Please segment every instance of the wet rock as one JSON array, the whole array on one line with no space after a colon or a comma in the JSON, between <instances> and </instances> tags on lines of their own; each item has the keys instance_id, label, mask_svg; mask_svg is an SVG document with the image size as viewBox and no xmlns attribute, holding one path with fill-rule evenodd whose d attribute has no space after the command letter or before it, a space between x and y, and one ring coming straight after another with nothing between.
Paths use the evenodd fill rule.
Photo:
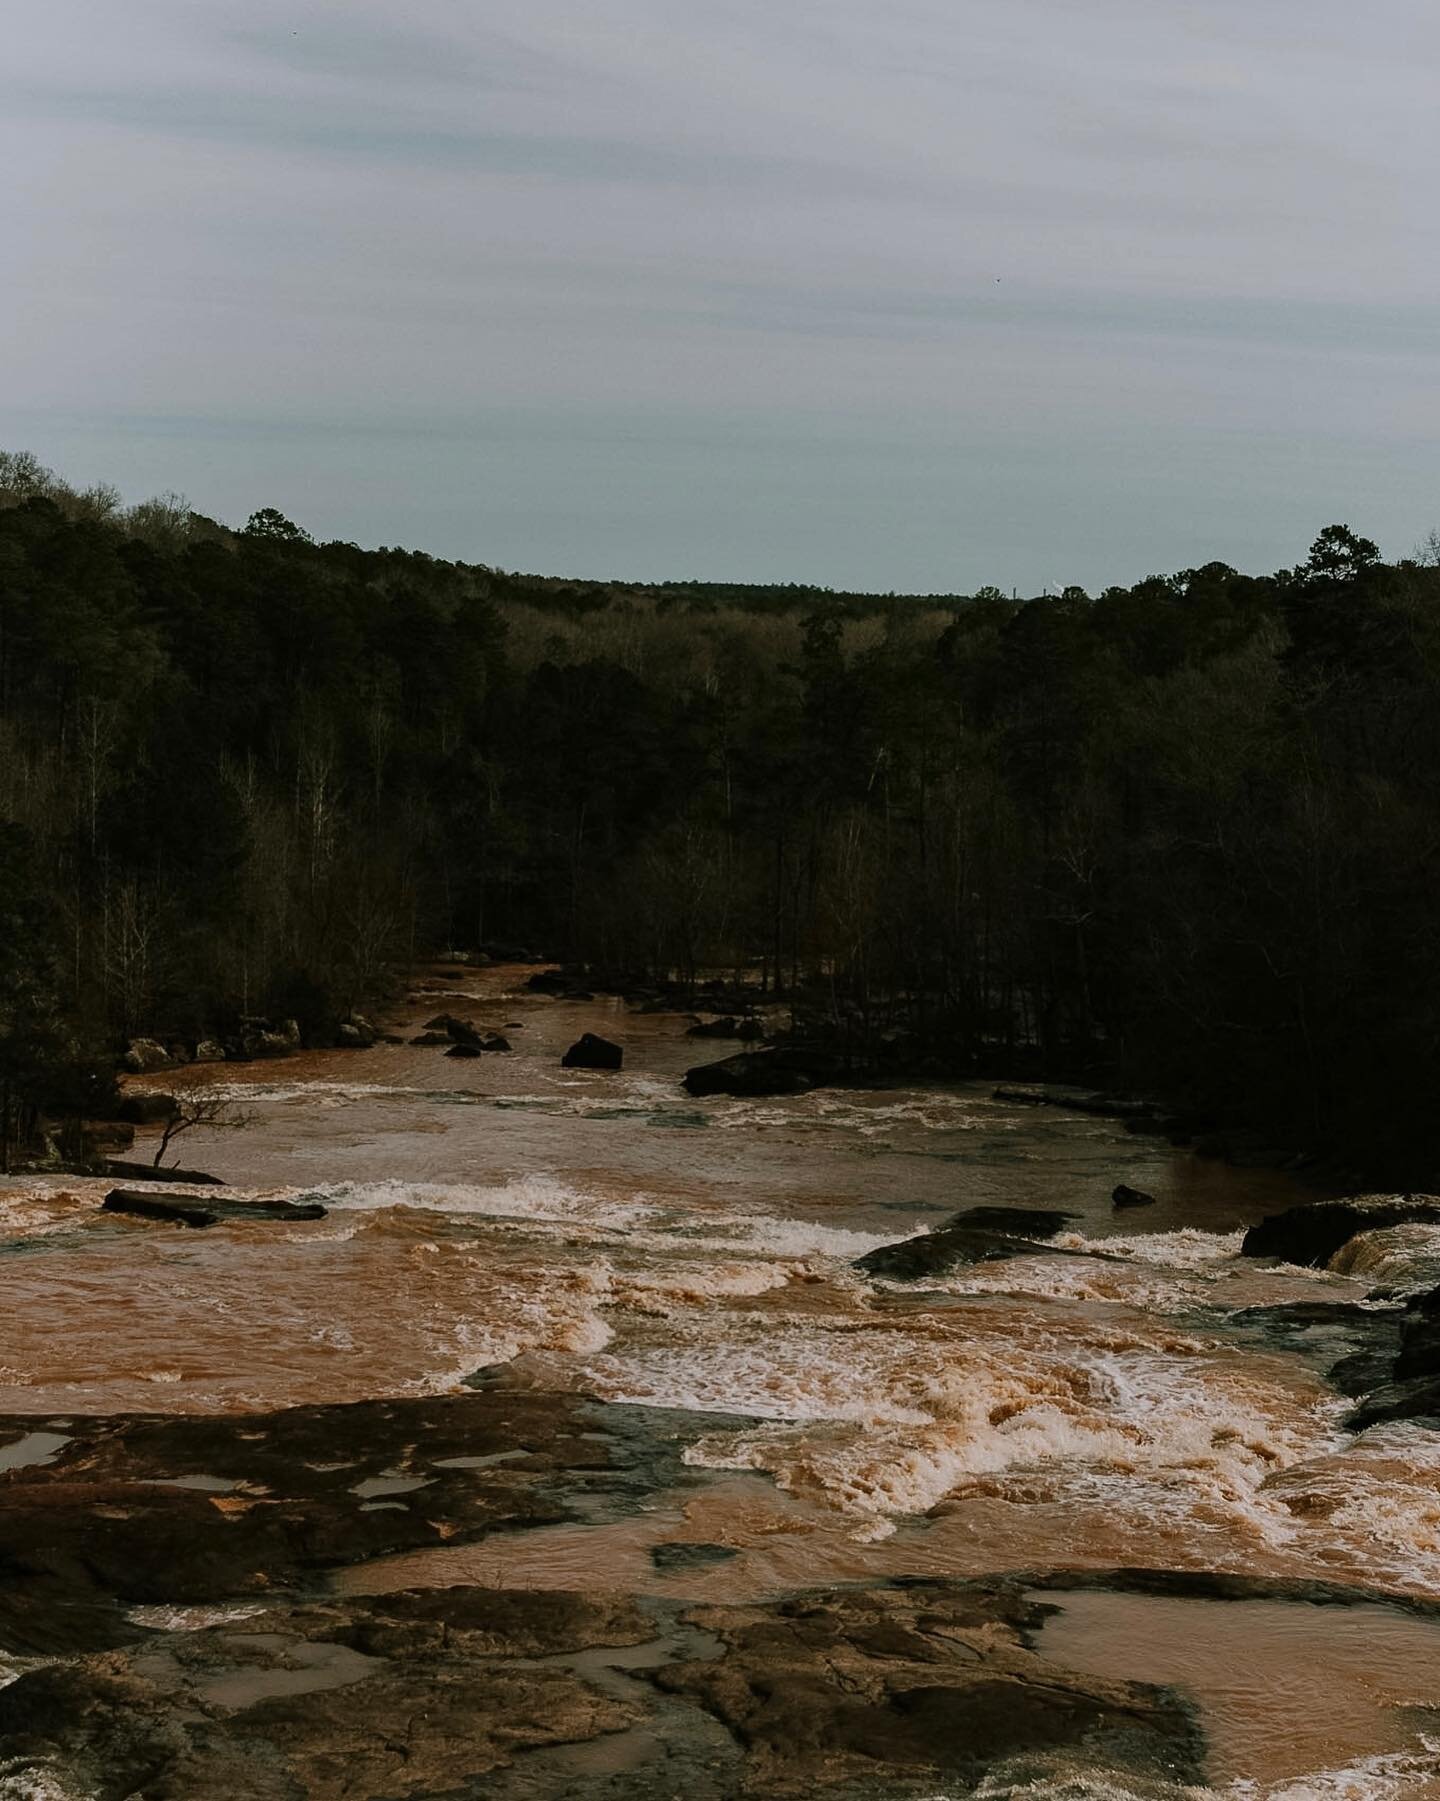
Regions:
<instances>
[{"instance_id":1,"label":"wet rock","mask_svg":"<svg viewBox=\"0 0 1440 1801\"><path fill-rule=\"evenodd\" d=\"M1231 1326L1257 1345L1326 1360L1326 1377L1340 1392L1359 1397L1391 1382L1400 1340L1400 1321L1398 1315L1344 1302L1309 1301L1248 1308L1231 1315Z\"/></svg>"},{"instance_id":2,"label":"wet rock","mask_svg":"<svg viewBox=\"0 0 1440 1801\"><path fill-rule=\"evenodd\" d=\"M448 1033L441 1031L429 1030L411 1038L409 1042L412 1046L423 1047L436 1047L449 1044L453 1042Z\"/></svg>"},{"instance_id":3,"label":"wet rock","mask_svg":"<svg viewBox=\"0 0 1440 1801\"><path fill-rule=\"evenodd\" d=\"M98 1801L141 1795L169 1800L226 1795L241 1801L419 1801L432 1795L494 1795L503 1770L547 1747L589 1742L634 1724L643 1712L637 1702L601 1692L564 1661L583 1658L595 1641L618 1647L653 1633L654 1626L617 1608L529 1609L555 1630L507 1636L502 1605L491 1620L465 1591L449 1600L455 1628L440 1614L432 1625L408 1617L403 1602L268 1610L251 1620L163 1637L67 1667L29 1672L0 1693L0 1728L7 1769L27 1795L84 1794ZM366 1655L347 1641L368 1634L397 1645L394 1656ZM520 1649L538 1640L544 1652Z\"/></svg>"},{"instance_id":4,"label":"wet rock","mask_svg":"<svg viewBox=\"0 0 1440 1801\"><path fill-rule=\"evenodd\" d=\"M496 1033L491 1033L484 1039L482 1049L489 1053L509 1052L512 1048L511 1044L503 1035Z\"/></svg>"},{"instance_id":5,"label":"wet rock","mask_svg":"<svg viewBox=\"0 0 1440 1801\"><path fill-rule=\"evenodd\" d=\"M1388 1384L1373 1391L1344 1422L1348 1430L1358 1432L1378 1424L1413 1420L1440 1430L1440 1376L1428 1376L1409 1382Z\"/></svg>"},{"instance_id":6,"label":"wet rock","mask_svg":"<svg viewBox=\"0 0 1440 1801\"><path fill-rule=\"evenodd\" d=\"M447 1547L572 1518L618 1518L685 1477L684 1448L704 1432L747 1424L733 1417L602 1406L579 1397L493 1387L459 1395L306 1407L230 1416L68 1416L66 1444L50 1462L0 1474L0 1650L20 1651L37 1630L52 1631L60 1605L96 1609L241 1600L316 1580L317 1574L401 1551ZM399 1470L424 1478L423 1504L366 1512L356 1486ZM0 1422L0 1437L21 1438L35 1429L33 1418L12 1415ZM173 1479L201 1475L224 1483L225 1492L175 1487ZM73 1637L75 1647L112 1641Z\"/></svg>"},{"instance_id":7,"label":"wet rock","mask_svg":"<svg viewBox=\"0 0 1440 1801\"><path fill-rule=\"evenodd\" d=\"M141 1075L172 1067L173 1060L167 1048L155 1039L147 1038L137 1038L130 1041L121 1059L122 1065L129 1073Z\"/></svg>"},{"instance_id":8,"label":"wet rock","mask_svg":"<svg viewBox=\"0 0 1440 1801\"><path fill-rule=\"evenodd\" d=\"M742 1038L749 1035L748 1029L754 1022L731 1015L711 1020L699 1022L687 1028L686 1037L698 1039L729 1039Z\"/></svg>"},{"instance_id":9,"label":"wet rock","mask_svg":"<svg viewBox=\"0 0 1440 1801\"><path fill-rule=\"evenodd\" d=\"M657 1570L665 1573L711 1567L716 1564L729 1561L739 1555L735 1549L720 1544L701 1542L673 1542L654 1545L651 1549L651 1560Z\"/></svg>"},{"instance_id":10,"label":"wet rock","mask_svg":"<svg viewBox=\"0 0 1440 1801\"><path fill-rule=\"evenodd\" d=\"M107 1158L105 1168L109 1176L169 1184L173 1183L194 1186L223 1186L222 1180L206 1173L170 1167L158 1167L152 1164Z\"/></svg>"},{"instance_id":11,"label":"wet rock","mask_svg":"<svg viewBox=\"0 0 1440 1801\"><path fill-rule=\"evenodd\" d=\"M722 1094L751 1098L798 1094L845 1079L854 1070L840 1054L821 1049L787 1045L768 1050L740 1053L713 1063L689 1069L682 1082L687 1092L695 1096Z\"/></svg>"},{"instance_id":12,"label":"wet rock","mask_svg":"<svg viewBox=\"0 0 1440 1801\"><path fill-rule=\"evenodd\" d=\"M613 1071L622 1068L623 1052L620 1046L597 1035L587 1032L569 1048L562 1059L562 1067Z\"/></svg>"},{"instance_id":13,"label":"wet rock","mask_svg":"<svg viewBox=\"0 0 1440 1801\"><path fill-rule=\"evenodd\" d=\"M462 1041L453 1043L445 1053L448 1058L465 1059L475 1059L482 1056L482 1046L476 1042Z\"/></svg>"},{"instance_id":14,"label":"wet rock","mask_svg":"<svg viewBox=\"0 0 1440 1801\"><path fill-rule=\"evenodd\" d=\"M914 1582L893 1588L813 1594L770 1606L695 1609L685 1618L723 1640L721 1657L661 1668L654 1679L663 1690L692 1698L722 1721L746 1749L745 1794L794 1797L826 1790L857 1794L911 1792L910 1784L937 1782L972 1787L1013 1758L1083 1751L1087 1767L1157 1779L1199 1781L1203 1742L1184 1703L1170 1692L1140 1684L1107 1681L1053 1665L1027 1648L1026 1639L1045 1614L1012 1591L958 1583Z\"/></svg>"},{"instance_id":15,"label":"wet rock","mask_svg":"<svg viewBox=\"0 0 1440 1801\"><path fill-rule=\"evenodd\" d=\"M358 1015L353 1015L339 1024L336 1034L336 1043L338 1048L367 1049L374 1045L378 1036L376 1028L366 1019Z\"/></svg>"},{"instance_id":16,"label":"wet rock","mask_svg":"<svg viewBox=\"0 0 1440 1801\"><path fill-rule=\"evenodd\" d=\"M1323 1268L1350 1239L1361 1233L1414 1222L1440 1223L1440 1196L1424 1194L1362 1195L1306 1203L1266 1217L1246 1233L1242 1246L1242 1256L1271 1257L1299 1265Z\"/></svg>"},{"instance_id":17,"label":"wet rock","mask_svg":"<svg viewBox=\"0 0 1440 1801\"><path fill-rule=\"evenodd\" d=\"M479 1030L470 1022L450 1013L443 1013L425 1022L426 1033L443 1033L444 1037L456 1043L478 1044L482 1038Z\"/></svg>"},{"instance_id":18,"label":"wet rock","mask_svg":"<svg viewBox=\"0 0 1440 1801\"><path fill-rule=\"evenodd\" d=\"M224 1221L271 1220L295 1222L326 1218L326 1209L318 1203L297 1203L282 1201L243 1201L196 1195L161 1195L117 1188L106 1195L100 1210L200 1228L208 1227Z\"/></svg>"},{"instance_id":19,"label":"wet rock","mask_svg":"<svg viewBox=\"0 0 1440 1801\"><path fill-rule=\"evenodd\" d=\"M135 1125L149 1125L167 1122L179 1112L179 1104L174 1095L154 1092L129 1093L123 1098L117 1111L120 1119Z\"/></svg>"},{"instance_id":20,"label":"wet rock","mask_svg":"<svg viewBox=\"0 0 1440 1801\"><path fill-rule=\"evenodd\" d=\"M1123 1183L1116 1186L1112 1193L1112 1204L1117 1210L1156 1205L1156 1196Z\"/></svg>"},{"instance_id":21,"label":"wet rock","mask_svg":"<svg viewBox=\"0 0 1440 1801\"><path fill-rule=\"evenodd\" d=\"M900 1281L916 1281L980 1262L1002 1261L1029 1255L1053 1255L1102 1257L1103 1253L1068 1250L1047 1242L1077 1216L1059 1211L1001 1207L978 1207L963 1211L935 1231L881 1247L856 1260L854 1267L869 1274Z\"/></svg>"}]
</instances>

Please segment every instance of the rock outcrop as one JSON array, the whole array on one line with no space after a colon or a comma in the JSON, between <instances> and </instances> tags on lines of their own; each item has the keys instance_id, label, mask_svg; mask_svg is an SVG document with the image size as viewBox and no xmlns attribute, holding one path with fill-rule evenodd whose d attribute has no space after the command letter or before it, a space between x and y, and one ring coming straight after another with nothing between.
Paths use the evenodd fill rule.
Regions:
<instances>
[{"instance_id":1,"label":"rock outcrop","mask_svg":"<svg viewBox=\"0 0 1440 1801\"><path fill-rule=\"evenodd\" d=\"M623 1057L622 1047L595 1034L587 1032L569 1048L562 1058L562 1067L610 1071L616 1071L622 1067Z\"/></svg>"},{"instance_id":2,"label":"rock outcrop","mask_svg":"<svg viewBox=\"0 0 1440 1801\"><path fill-rule=\"evenodd\" d=\"M1440 1224L1440 1195L1422 1194L1388 1195L1369 1194L1306 1203L1267 1217L1248 1230L1242 1244L1243 1256L1268 1257L1308 1267L1324 1267L1357 1234L1415 1222Z\"/></svg>"},{"instance_id":3,"label":"rock outcrop","mask_svg":"<svg viewBox=\"0 0 1440 1801\"><path fill-rule=\"evenodd\" d=\"M1054 1210L980 1206L958 1213L934 1231L878 1248L855 1261L855 1267L868 1274L899 1281L918 1281L973 1264L1039 1254L1083 1256L1099 1254L1065 1250L1044 1241L1052 1239L1078 1216Z\"/></svg>"}]
</instances>

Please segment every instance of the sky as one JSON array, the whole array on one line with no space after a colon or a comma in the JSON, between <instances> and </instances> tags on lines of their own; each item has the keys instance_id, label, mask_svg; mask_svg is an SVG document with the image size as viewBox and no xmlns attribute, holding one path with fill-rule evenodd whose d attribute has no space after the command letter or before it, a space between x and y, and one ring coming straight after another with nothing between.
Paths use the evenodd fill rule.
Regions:
<instances>
[{"instance_id":1,"label":"sky","mask_svg":"<svg viewBox=\"0 0 1440 1801\"><path fill-rule=\"evenodd\" d=\"M77 485L112 480L130 501L168 489L231 524L273 504L320 537L404 545L503 568L612 578L800 581L889 592L1100 587L1219 558L1256 572L1298 562L1320 526L1344 520L1399 557L1440 521L1440 105L1440 6L1424 0L909 0L49 0L10 19L0 78L0 447L31 450Z\"/></svg>"}]
</instances>

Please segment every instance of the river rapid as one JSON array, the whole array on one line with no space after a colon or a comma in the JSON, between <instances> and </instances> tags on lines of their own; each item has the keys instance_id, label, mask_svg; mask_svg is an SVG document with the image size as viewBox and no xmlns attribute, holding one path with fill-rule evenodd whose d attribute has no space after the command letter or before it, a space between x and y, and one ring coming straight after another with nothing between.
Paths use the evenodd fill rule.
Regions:
<instances>
[{"instance_id":1,"label":"river rapid","mask_svg":"<svg viewBox=\"0 0 1440 1801\"><path fill-rule=\"evenodd\" d=\"M7 1306L0 1313L0 1409L60 1432L67 1414L251 1412L311 1403L450 1393L467 1382L498 1382L708 1416L685 1453L686 1479L625 1518L563 1524L362 1563L336 1579L351 1594L461 1584L565 1590L601 1581L637 1594L742 1603L819 1585L907 1577L1161 1569L1345 1585L1372 1598L1357 1608L1061 1590L1041 1648L1082 1670L1177 1685L1195 1698L1212 1744L1210 1794L1260 1798L1440 1796L1440 1625L1385 1601L1440 1601L1440 1436L1412 1423L1347 1432L1348 1402L1323 1377L1339 1346L1324 1322L1280 1338L1246 1311L1320 1301L1394 1305L1371 1295L1436 1280L1432 1236L1407 1227L1347 1246L1341 1269L1311 1271L1239 1258L1245 1226L1308 1197L1285 1175L1233 1170L1087 1116L996 1102L989 1083L821 1092L780 1100L690 1099L678 1084L685 1068L733 1047L686 1040L684 1018L528 994L524 969L431 976L393 1022L407 1038L444 1009L506 1034L515 1050L465 1062L410 1044L179 1073L177 1080L221 1082L254 1116L244 1130L182 1139L183 1156L248 1194L316 1197L329 1209L322 1222L181 1231L97 1214L106 1183L28 1177L0 1191ZM907 1285L862 1275L854 1260L978 1204L1063 1209L1075 1216L1051 1251ZM625 1044L620 1074L562 1070L560 1054L584 1030ZM1152 1208L1116 1213L1109 1195L1120 1181L1156 1195ZM657 1546L715 1546L707 1559L666 1558ZM1005 1793L1119 1795L1073 1784ZM401 1482L374 1505L406 1505Z\"/></svg>"}]
</instances>

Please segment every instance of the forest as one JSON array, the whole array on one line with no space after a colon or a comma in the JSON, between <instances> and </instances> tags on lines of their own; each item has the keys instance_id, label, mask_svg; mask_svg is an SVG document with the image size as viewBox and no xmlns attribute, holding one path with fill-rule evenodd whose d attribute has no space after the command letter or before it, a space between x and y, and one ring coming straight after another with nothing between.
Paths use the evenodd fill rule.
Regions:
<instances>
[{"instance_id":1,"label":"forest","mask_svg":"<svg viewBox=\"0 0 1440 1801\"><path fill-rule=\"evenodd\" d=\"M0 1122L6 1143L40 1112L84 1112L108 1086L118 1050L136 1033L194 1042L252 1016L293 1018L316 1044L426 952L500 943L640 980L736 971L860 1036L903 1029L984 1073L1027 1059L1044 1076L1081 1072L1231 1118L1416 1185L1440 1155L1440 961L1433 900L1440 835L1440 541L1395 564L1344 525L1327 526L1296 566L1255 578L1218 562L1091 595L846 595L808 587L573 582L312 538L274 508L231 530L170 497L126 509L110 488L77 491L22 452L0 455Z\"/></svg>"}]
</instances>

